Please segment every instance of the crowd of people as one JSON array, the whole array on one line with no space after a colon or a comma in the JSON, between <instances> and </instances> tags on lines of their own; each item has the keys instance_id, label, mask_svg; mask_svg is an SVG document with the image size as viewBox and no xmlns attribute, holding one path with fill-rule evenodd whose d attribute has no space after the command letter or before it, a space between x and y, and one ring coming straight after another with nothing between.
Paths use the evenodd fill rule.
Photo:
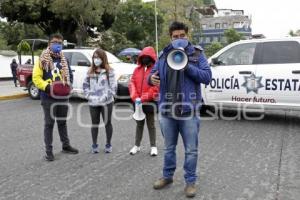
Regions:
<instances>
[{"instance_id":1,"label":"crowd of people","mask_svg":"<svg viewBox=\"0 0 300 200\"><path fill-rule=\"evenodd\" d=\"M145 47L137 58L137 66L133 73L129 86L130 96L134 105L142 105L142 109L145 115L145 119L136 121L135 142L129 153L133 156L141 150L141 143L145 121L148 128L150 143L150 153L152 157L158 155L156 144L156 130L154 119L157 109L161 116L160 121L160 127L164 142L164 162L162 177L153 184L154 189L162 189L173 182L173 177L176 167L176 147L179 134L182 138L185 150L184 175L186 185L184 190L187 197L195 197L196 189L198 150L198 141L200 125L200 119L197 113L197 102L201 101L201 89L200 84L208 84L211 79L211 71L201 47L192 45L188 40L188 27L182 22L173 22L169 28L171 43L165 47L158 58L153 47ZM44 128L45 158L48 162L54 160L52 143L53 139L53 128L56 120L63 153L78 154L78 150L71 145L68 135L66 118L68 111L67 105L73 79L72 71L62 52L63 35L58 34L50 35L48 48L42 52L39 62L35 63L33 71L33 82L41 90L41 103L44 115ZM92 124L91 131L92 142L91 153L99 153L98 136L100 119L101 115L105 124L106 138L105 153L112 153L113 124L111 119L113 110L114 97L117 87L114 70L109 65L105 51L97 48L92 57L92 63L84 80L83 87L85 96L88 100L91 120ZM166 57L173 48L173 41L184 40L183 47L188 57L188 63L183 70L176 70L169 66Z\"/></svg>"}]
</instances>

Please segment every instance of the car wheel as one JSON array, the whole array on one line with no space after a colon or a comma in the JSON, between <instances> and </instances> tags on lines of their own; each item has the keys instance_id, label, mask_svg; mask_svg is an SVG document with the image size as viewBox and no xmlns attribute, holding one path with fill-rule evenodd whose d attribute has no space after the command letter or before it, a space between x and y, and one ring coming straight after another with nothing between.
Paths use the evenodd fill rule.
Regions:
<instances>
[{"instance_id":1,"label":"car wheel","mask_svg":"<svg viewBox=\"0 0 300 200\"><path fill-rule=\"evenodd\" d=\"M31 98L35 100L40 98L40 93L39 89L35 86L33 82L29 82L28 87L28 92Z\"/></svg>"}]
</instances>

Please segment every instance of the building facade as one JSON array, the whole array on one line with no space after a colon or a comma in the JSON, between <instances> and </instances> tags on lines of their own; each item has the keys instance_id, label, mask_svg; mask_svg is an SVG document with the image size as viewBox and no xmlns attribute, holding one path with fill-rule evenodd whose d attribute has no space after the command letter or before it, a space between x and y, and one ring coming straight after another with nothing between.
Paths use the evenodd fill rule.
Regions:
<instances>
[{"instance_id":1,"label":"building facade","mask_svg":"<svg viewBox=\"0 0 300 200\"><path fill-rule=\"evenodd\" d=\"M213 15L202 15L200 19L201 23L201 32L193 35L195 41L198 41L200 45L204 47L211 44L213 42L219 42L226 45L226 39L224 33L227 29L232 28L243 35L245 39L250 39L252 34L251 23L251 17L244 15L244 11L242 10L223 9L219 9L217 14Z\"/></svg>"}]
</instances>

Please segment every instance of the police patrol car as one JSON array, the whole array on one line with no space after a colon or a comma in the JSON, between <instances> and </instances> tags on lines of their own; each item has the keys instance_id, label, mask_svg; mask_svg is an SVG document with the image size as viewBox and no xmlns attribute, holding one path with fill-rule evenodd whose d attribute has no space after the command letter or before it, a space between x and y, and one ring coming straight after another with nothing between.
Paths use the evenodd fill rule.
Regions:
<instances>
[{"instance_id":1,"label":"police patrol car","mask_svg":"<svg viewBox=\"0 0 300 200\"><path fill-rule=\"evenodd\" d=\"M213 78L209 85L202 86L203 100L205 105L218 105L222 104L223 107L229 107L240 108L241 105L250 108L278 109L291 110L300 110L300 37L292 37L281 39L269 39L245 40L230 44L215 54L208 60L211 66Z\"/></svg>"}]
</instances>

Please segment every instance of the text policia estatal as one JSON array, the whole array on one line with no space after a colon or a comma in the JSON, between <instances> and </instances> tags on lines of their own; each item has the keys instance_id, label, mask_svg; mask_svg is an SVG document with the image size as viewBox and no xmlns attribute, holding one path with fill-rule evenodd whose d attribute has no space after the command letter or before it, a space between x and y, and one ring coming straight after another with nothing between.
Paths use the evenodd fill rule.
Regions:
<instances>
[{"instance_id":1,"label":"text policia estatal","mask_svg":"<svg viewBox=\"0 0 300 200\"><path fill-rule=\"evenodd\" d=\"M281 78L283 79L266 79L262 80L262 84L267 91L276 91L274 90L283 91L300 91L300 80L298 79L287 79ZM239 79L232 76L231 78L213 78L210 83L206 88L209 86L213 89L235 89L239 90L240 88L240 84Z\"/></svg>"}]
</instances>

